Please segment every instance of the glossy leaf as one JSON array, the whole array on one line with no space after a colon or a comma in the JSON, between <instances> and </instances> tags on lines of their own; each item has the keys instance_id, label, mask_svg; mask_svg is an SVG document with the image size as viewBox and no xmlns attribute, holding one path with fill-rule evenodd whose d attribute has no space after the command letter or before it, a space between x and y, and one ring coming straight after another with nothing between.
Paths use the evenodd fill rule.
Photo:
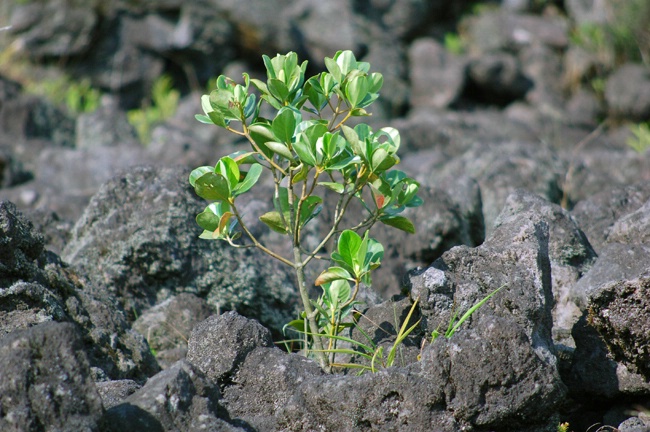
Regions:
<instances>
[{"instance_id":1,"label":"glossy leaf","mask_svg":"<svg viewBox=\"0 0 650 432\"><path fill-rule=\"evenodd\" d=\"M335 267L331 267L321 273L316 280L314 284L318 286L337 280L346 279L352 279L352 277L348 271L341 267Z\"/></svg>"},{"instance_id":2,"label":"glossy leaf","mask_svg":"<svg viewBox=\"0 0 650 432\"><path fill-rule=\"evenodd\" d=\"M197 194L201 197L208 200L220 200L227 201L230 197L230 191L228 181L222 175L214 173L207 173L197 179L196 179L194 187Z\"/></svg>"},{"instance_id":3,"label":"glossy leaf","mask_svg":"<svg viewBox=\"0 0 650 432\"><path fill-rule=\"evenodd\" d=\"M214 122L208 116L199 114L195 114L195 119L199 121L200 123L209 124L214 124Z\"/></svg>"},{"instance_id":4,"label":"glossy leaf","mask_svg":"<svg viewBox=\"0 0 650 432\"><path fill-rule=\"evenodd\" d=\"M338 254L343 262L353 269L356 274L360 268L361 264L357 258L360 249L362 245L362 238L355 232L351 230L344 230L341 234L338 241Z\"/></svg>"},{"instance_id":5,"label":"glossy leaf","mask_svg":"<svg viewBox=\"0 0 650 432\"><path fill-rule=\"evenodd\" d=\"M272 123L272 128L275 135L280 141L288 144L292 142L292 140L296 126L300 121L300 113L294 109L289 107L283 107L275 118Z\"/></svg>"},{"instance_id":6,"label":"glossy leaf","mask_svg":"<svg viewBox=\"0 0 650 432\"><path fill-rule=\"evenodd\" d=\"M233 190L237 185L239 181L240 176L240 172L238 164L234 160L227 156L220 159L217 163L214 169L214 172L221 175L228 180L229 190Z\"/></svg>"},{"instance_id":7,"label":"glossy leaf","mask_svg":"<svg viewBox=\"0 0 650 432\"><path fill-rule=\"evenodd\" d=\"M327 69L336 82L341 82L342 80L342 73L340 68L335 59L331 58L325 57L324 62Z\"/></svg>"},{"instance_id":8,"label":"glossy leaf","mask_svg":"<svg viewBox=\"0 0 650 432\"><path fill-rule=\"evenodd\" d=\"M408 218L401 216L390 216L386 217L381 217L379 220L386 225L388 225L409 233L414 234L415 232L415 228L412 222Z\"/></svg>"},{"instance_id":9,"label":"glossy leaf","mask_svg":"<svg viewBox=\"0 0 650 432\"><path fill-rule=\"evenodd\" d=\"M352 107L357 107L361 101L363 101L368 93L368 84L366 76L357 76L351 80L348 84L346 88L346 93L349 101Z\"/></svg>"},{"instance_id":10,"label":"glossy leaf","mask_svg":"<svg viewBox=\"0 0 650 432\"><path fill-rule=\"evenodd\" d=\"M297 141L293 144L293 148L296 153L301 161L306 164L310 166L316 166L316 160L315 156L312 151L311 146L308 141L304 133L301 133Z\"/></svg>"},{"instance_id":11,"label":"glossy leaf","mask_svg":"<svg viewBox=\"0 0 650 432\"><path fill-rule=\"evenodd\" d=\"M246 192L252 188L257 182L261 175L263 168L260 164L254 163L256 164L252 164L248 172L242 182L238 184L236 188L233 191L233 196L237 196L242 194Z\"/></svg>"},{"instance_id":12,"label":"glossy leaf","mask_svg":"<svg viewBox=\"0 0 650 432\"><path fill-rule=\"evenodd\" d=\"M316 216L319 214L322 209L322 205L323 199L315 195L311 195L306 198L302 205L300 213L300 225L303 226L305 225Z\"/></svg>"},{"instance_id":13,"label":"glossy leaf","mask_svg":"<svg viewBox=\"0 0 650 432\"><path fill-rule=\"evenodd\" d=\"M332 190L337 193L341 194L345 191L345 186L342 184L334 182L320 182L317 184L328 188Z\"/></svg>"},{"instance_id":14,"label":"glossy leaf","mask_svg":"<svg viewBox=\"0 0 650 432\"><path fill-rule=\"evenodd\" d=\"M342 125L341 128L345 137L353 151L355 155L365 156L365 147L362 143L362 141L359 137L356 130L351 128L346 125Z\"/></svg>"},{"instance_id":15,"label":"glossy leaf","mask_svg":"<svg viewBox=\"0 0 650 432\"><path fill-rule=\"evenodd\" d=\"M267 85L270 94L278 100L283 102L287 100L289 96L289 90L285 84L278 79L274 79L272 78L268 80Z\"/></svg>"},{"instance_id":16,"label":"glossy leaf","mask_svg":"<svg viewBox=\"0 0 650 432\"><path fill-rule=\"evenodd\" d=\"M272 141L270 141L265 144L268 149L277 154L289 160L293 160L293 155L285 143Z\"/></svg>"},{"instance_id":17,"label":"glossy leaf","mask_svg":"<svg viewBox=\"0 0 650 432\"><path fill-rule=\"evenodd\" d=\"M194 169L190 174L189 179L189 183L190 183L193 188L195 185L196 180L206 173L212 173L214 172L214 168L210 166L204 166Z\"/></svg>"}]
</instances>

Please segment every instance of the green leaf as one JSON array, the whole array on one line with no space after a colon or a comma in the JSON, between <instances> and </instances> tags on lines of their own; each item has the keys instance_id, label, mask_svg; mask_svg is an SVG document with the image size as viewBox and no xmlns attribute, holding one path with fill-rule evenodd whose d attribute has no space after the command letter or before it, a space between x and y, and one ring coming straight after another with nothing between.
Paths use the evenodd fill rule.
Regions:
<instances>
[{"instance_id":1,"label":"green leaf","mask_svg":"<svg viewBox=\"0 0 650 432\"><path fill-rule=\"evenodd\" d=\"M382 148L376 148L372 154L371 163L371 167L374 172L380 172L379 168L380 168L382 164L389 156L388 152Z\"/></svg>"},{"instance_id":2,"label":"green leaf","mask_svg":"<svg viewBox=\"0 0 650 432\"><path fill-rule=\"evenodd\" d=\"M260 177L263 170L262 165L256 163L251 165L251 166L243 181L237 185L237 186L233 191L233 197L240 195L246 192L252 188L256 183Z\"/></svg>"},{"instance_id":3,"label":"green leaf","mask_svg":"<svg viewBox=\"0 0 650 432\"><path fill-rule=\"evenodd\" d=\"M342 184L334 182L318 182L317 184L328 188L332 190L337 193L341 194L345 191L345 186Z\"/></svg>"},{"instance_id":4,"label":"green leaf","mask_svg":"<svg viewBox=\"0 0 650 432\"><path fill-rule=\"evenodd\" d=\"M381 73L373 73L368 76L369 83L368 92L372 94L373 93L378 93L382 87L383 85L383 77Z\"/></svg>"},{"instance_id":5,"label":"green leaf","mask_svg":"<svg viewBox=\"0 0 650 432\"><path fill-rule=\"evenodd\" d=\"M387 217L385 216L378 219L383 223L409 233L414 234L415 232L415 228L412 222L408 218L401 216L389 216Z\"/></svg>"},{"instance_id":6,"label":"green leaf","mask_svg":"<svg viewBox=\"0 0 650 432\"><path fill-rule=\"evenodd\" d=\"M190 183L193 188L195 185L196 180L206 173L210 173L214 172L214 168L209 166L204 166L194 169L190 174L189 179L189 183Z\"/></svg>"},{"instance_id":7,"label":"green leaf","mask_svg":"<svg viewBox=\"0 0 650 432\"><path fill-rule=\"evenodd\" d=\"M368 84L366 76L358 76L349 81L346 87L346 94L352 108L357 107L360 102L364 100L364 99L368 93Z\"/></svg>"},{"instance_id":8,"label":"green leaf","mask_svg":"<svg viewBox=\"0 0 650 432\"><path fill-rule=\"evenodd\" d=\"M219 174L209 172L196 179L194 187L197 194L201 197L208 200L219 200L228 201L230 198L230 191L227 179Z\"/></svg>"},{"instance_id":9,"label":"green leaf","mask_svg":"<svg viewBox=\"0 0 650 432\"><path fill-rule=\"evenodd\" d=\"M257 122L253 124L248 127L250 136L256 144L257 144L267 157L271 158L272 153L266 145L267 142L272 141L277 141L278 139L273 132L270 124Z\"/></svg>"},{"instance_id":10,"label":"green leaf","mask_svg":"<svg viewBox=\"0 0 650 432\"><path fill-rule=\"evenodd\" d=\"M293 143L293 148L296 153L301 161L306 164L310 166L316 166L316 160L314 155L311 149L311 145L307 142L307 138L304 132L299 135L299 136L295 143Z\"/></svg>"},{"instance_id":11,"label":"green leaf","mask_svg":"<svg viewBox=\"0 0 650 432\"><path fill-rule=\"evenodd\" d=\"M209 117L212 123L220 127L225 128L227 127L229 123L225 119L223 115L219 112L215 111L212 111L208 113L208 117Z\"/></svg>"},{"instance_id":12,"label":"green leaf","mask_svg":"<svg viewBox=\"0 0 650 432\"><path fill-rule=\"evenodd\" d=\"M270 211L259 217L260 221L267 225L272 230L281 234L287 234L288 231L282 220L280 213L276 211Z\"/></svg>"},{"instance_id":13,"label":"green leaf","mask_svg":"<svg viewBox=\"0 0 650 432\"><path fill-rule=\"evenodd\" d=\"M322 209L321 205L323 201L322 198L314 195L311 195L306 198L302 205L300 213L300 225L303 226L305 225L316 216L319 214Z\"/></svg>"},{"instance_id":14,"label":"green leaf","mask_svg":"<svg viewBox=\"0 0 650 432\"><path fill-rule=\"evenodd\" d=\"M345 279L345 280L353 278L348 271L341 267L331 267L324 271L319 275L314 284L318 286L337 280Z\"/></svg>"},{"instance_id":15,"label":"green leaf","mask_svg":"<svg viewBox=\"0 0 650 432\"><path fill-rule=\"evenodd\" d=\"M249 81L263 94L270 94L267 86L264 82L258 79L253 78Z\"/></svg>"},{"instance_id":16,"label":"green leaf","mask_svg":"<svg viewBox=\"0 0 650 432\"><path fill-rule=\"evenodd\" d=\"M256 158L257 152L244 150L240 150L227 155L232 159L240 166L243 165L250 165L258 163L258 159Z\"/></svg>"},{"instance_id":17,"label":"green leaf","mask_svg":"<svg viewBox=\"0 0 650 432\"><path fill-rule=\"evenodd\" d=\"M287 144L280 142L270 141L265 143L266 147L267 147L273 152L290 160L293 160L293 155L287 146Z\"/></svg>"},{"instance_id":18,"label":"green leaf","mask_svg":"<svg viewBox=\"0 0 650 432\"><path fill-rule=\"evenodd\" d=\"M300 114L298 111L290 107L283 107L272 122L272 128L275 135L282 142L289 144L292 142L293 137L297 124L301 121Z\"/></svg>"},{"instance_id":19,"label":"green leaf","mask_svg":"<svg viewBox=\"0 0 650 432\"><path fill-rule=\"evenodd\" d=\"M201 98L201 103L202 109L205 115L207 116L209 112L214 111L210 101L210 95L202 95Z\"/></svg>"},{"instance_id":20,"label":"green leaf","mask_svg":"<svg viewBox=\"0 0 650 432\"><path fill-rule=\"evenodd\" d=\"M340 83L342 80L342 73L340 68L335 59L325 57L324 62L327 69L336 82ZM328 89L324 87L322 87L326 90Z\"/></svg>"},{"instance_id":21,"label":"green leaf","mask_svg":"<svg viewBox=\"0 0 650 432\"><path fill-rule=\"evenodd\" d=\"M283 82L278 79L270 78L267 82L267 86L270 94L278 100L282 102L286 102L289 96L289 90Z\"/></svg>"},{"instance_id":22,"label":"green leaf","mask_svg":"<svg viewBox=\"0 0 650 432\"><path fill-rule=\"evenodd\" d=\"M229 190L233 190L237 185L239 181L240 176L240 172L238 164L234 160L227 156L220 159L217 163L214 169L214 172L221 175L228 180Z\"/></svg>"},{"instance_id":23,"label":"green leaf","mask_svg":"<svg viewBox=\"0 0 650 432\"><path fill-rule=\"evenodd\" d=\"M365 147L362 143L356 130L351 128L346 125L342 125L341 128L346 139L349 143L355 155L365 156Z\"/></svg>"},{"instance_id":24,"label":"green leaf","mask_svg":"<svg viewBox=\"0 0 650 432\"><path fill-rule=\"evenodd\" d=\"M254 94L250 94L246 99L244 106L244 114L245 118L247 118L251 117L254 113L256 109L256 95Z\"/></svg>"},{"instance_id":25,"label":"green leaf","mask_svg":"<svg viewBox=\"0 0 650 432\"><path fill-rule=\"evenodd\" d=\"M339 51L335 56L336 62L341 70L341 74L344 76L351 72L352 70L357 69L357 62L353 52L349 50Z\"/></svg>"},{"instance_id":26,"label":"green leaf","mask_svg":"<svg viewBox=\"0 0 650 432\"><path fill-rule=\"evenodd\" d=\"M214 123L208 116L199 114L195 114L195 119L202 123L207 124L213 125Z\"/></svg>"},{"instance_id":27,"label":"green leaf","mask_svg":"<svg viewBox=\"0 0 650 432\"><path fill-rule=\"evenodd\" d=\"M196 220L197 224L202 228L207 231L213 232L218 230L221 215L216 214L215 211L207 208L205 210L197 215Z\"/></svg>"},{"instance_id":28,"label":"green leaf","mask_svg":"<svg viewBox=\"0 0 650 432\"><path fill-rule=\"evenodd\" d=\"M358 254L362 244L362 238L355 232L351 230L344 230L341 234L338 241L338 253L342 261L350 267L357 273L360 269L362 261L360 262L358 258Z\"/></svg>"}]
</instances>

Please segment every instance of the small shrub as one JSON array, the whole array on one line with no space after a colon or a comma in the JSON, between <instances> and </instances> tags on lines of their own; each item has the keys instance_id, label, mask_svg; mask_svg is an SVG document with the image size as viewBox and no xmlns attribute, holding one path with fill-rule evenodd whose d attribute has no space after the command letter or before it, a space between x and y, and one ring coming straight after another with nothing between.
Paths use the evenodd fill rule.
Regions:
<instances>
[{"instance_id":1,"label":"small shrub","mask_svg":"<svg viewBox=\"0 0 650 432\"><path fill-rule=\"evenodd\" d=\"M288 325L304 334L305 351L316 358L325 371L331 371L332 362L328 354L334 352L341 331L346 327L341 321L352 312L361 284L371 286L371 272L380 265L384 250L380 243L369 236L369 229L378 222L412 233L416 231L413 223L400 214L407 208L418 206L423 202L417 195L419 184L403 172L392 168L399 162L400 135L396 129L387 126L376 131L363 122L351 128L346 124L353 118L371 115L365 110L378 98L384 80L380 73L370 72L370 63L357 61L352 51L340 51L332 58L324 58L327 71L305 78L307 62L299 63L296 53L263 58L267 73L267 82L251 79L245 72L242 85L223 75L217 78L215 90L201 98L204 114L195 116L200 122L216 125L246 139L251 149L222 157L215 166L203 166L192 171L188 179L198 195L212 202L197 217L197 222L204 230L200 238L225 241L237 248L257 248L292 268L296 274L303 310L299 318ZM264 170L271 176L274 186L269 210L258 218L272 230L286 237L292 248L291 256L285 257L263 245L243 221L237 200L257 183ZM329 259L331 264L313 283L324 291L318 300L310 298L304 270L313 259L322 258L319 253L336 238L336 245ZM315 247L308 250L304 241L305 226L318 216L324 205L331 206L333 218L330 227ZM354 225L344 230L340 225L352 200L358 201L367 213ZM268 104L274 111L273 119L260 116L261 104ZM335 192L331 203L323 198L327 190ZM259 91L259 100L251 90L250 83Z\"/></svg>"}]
</instances>

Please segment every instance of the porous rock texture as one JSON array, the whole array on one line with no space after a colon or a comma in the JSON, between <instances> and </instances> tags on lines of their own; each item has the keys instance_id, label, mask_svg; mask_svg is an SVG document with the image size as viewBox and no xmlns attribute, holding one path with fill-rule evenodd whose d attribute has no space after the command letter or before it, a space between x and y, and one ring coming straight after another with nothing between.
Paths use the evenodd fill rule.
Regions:
<instances>
[{"instance_id":1,"label":"porous rock texture","mask_svg":"<svg viewBox=\"0 0 650 432\"><path fill-rule=\"evenodd\" d=\"M627 431L650 431L646 409L650 409L649 287L650 156L627 145L631 125L650 121L647 64L618 52L592 51L575 36L580 30L605 22L631 2L569 0L551 2L507 0L476 8L474 1L296 0L98 1L56 0L45 2L0 2L0 279L0 431L312 431L554 431L565 420L577 432L599 423ZM263 254L201 239L194 218L206 205L186 183L190 170L249 146L225 130L196 123L201 95L222 72L239 82L242 71L263 79L261 56L294 51L309 62L309 74L322 70L324 57L347 48L385 76L381 96L365 120L374 128L391 125L401 130L400 168L420 182L424 206L406 211L418 230L414 237L379 225L370 232L386 246L383 266L373 274L373 287L362 287L357 325L344 335L383 349L384 357L375 359L378 371L357 376L352 369L326 375L312 358L282 350L282 326L299 315L299 299L291 270ZM175 115L150 126L151 143L140 143L127 111L150 106L151 85L163 73L170 76L181 96ZM77 114L58 99L36 95L32 69L45 88L62 74L103 92L97 111ZM241 201L245 221L263 242L287 254L285 239L255 221L270 206L267 178ZM316 244L331 216L327 208L305 230L307 244ZM449 339L443 334L451 322L499 288ZM403 324L416 327L400 345L393 367L383 364ZM639 45L632 51L648 60L647 30L629 23ZM339 354L336 360L372 364L360 355ZM632 16L647 24L650 10L640 9ZM310 280L323 269L316 264L307 270ZM350 222L362 209L349 208ZM362 351L361 344L341 345Z\"/></svg>"}]
</instances>

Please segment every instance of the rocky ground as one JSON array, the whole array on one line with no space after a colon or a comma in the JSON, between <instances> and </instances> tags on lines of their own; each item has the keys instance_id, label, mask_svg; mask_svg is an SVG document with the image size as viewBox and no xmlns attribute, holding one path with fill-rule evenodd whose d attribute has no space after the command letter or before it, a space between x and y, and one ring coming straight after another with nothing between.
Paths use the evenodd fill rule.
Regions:
<instances>
[{"instance_id":1,"label":"rocky ground","mask_svg":"<svg viewBox=\"0 0 650 432\"><path fill-rule=\"evenodd\" d=\"M472 1L298 0L104 1L53 0L0 3L2 47L0 77L0 431L357 431L554 431L564 421L576 432L608 425L626 431L650 431L650 151L636 152L628 144L630 125L650 120L650 44L637 46L641 60L588 48L575 31L605 21L618 2L505 0L477 7ZM318 71L324 58L341 49L352 49L386 78L370 123L397 127L402 135L402 168L422 183L423 207L409 210L418 232L412 236L378 228L374 233L388 251L374 281L361 325L377 344L389 347L415 299L421 326L403 343L398 365L375 373L325 375L314 361L275 347L283 325L296 316L299 304L292 274L264 254L199 239L194 217L206 205L186 183L190 170L244 146L225 132L193 120L200 111L200 87L219 72L238 78L242 71L261 73L260 55L296 51ZM96 112L76 114L28 91L27 78L7 58L30 62L34 70L57 70L89 81L104 94ZM139 105L155 78L170 73L182 95L175 116L154 126L149 144L141 143L125 112ZM479 310L451 339L429 340L432 332L503 284L504 288ZM245 205L252 214L267 205L263 189ZM273 245L280 239L259 225L259 236ZM460 31L462 49L455 49L446 33Z\"/></svg>"}]
</instances>

